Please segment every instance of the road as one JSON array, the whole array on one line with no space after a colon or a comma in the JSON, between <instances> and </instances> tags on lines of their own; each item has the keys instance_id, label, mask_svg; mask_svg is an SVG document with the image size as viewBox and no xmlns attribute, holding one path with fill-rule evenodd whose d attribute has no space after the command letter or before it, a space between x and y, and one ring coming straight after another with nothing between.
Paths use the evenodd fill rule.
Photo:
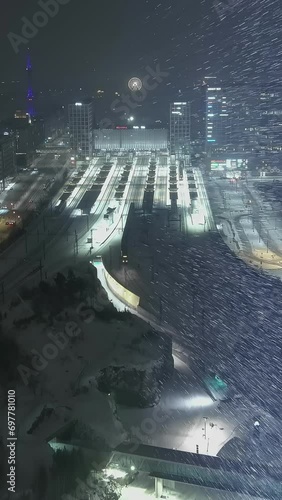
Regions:
<instances>
[{"instance_id":1,"label":"road","mask_svg":"<svg viewBox=\"0 0 282 500\"><path fill-rule=\"evenodd\" d=\"M230 248L233 250L250 265L264 269L276 276L282 276L281 270L282 258L282 245L281 234L282 222L280 215L277 199L264 199L263 194L262 187L267 186L266 192L271 191L272 183L267 182L265 186L262 181L258 182L258 178L253 178L249 175L245 181L238 181L235 183L224 179L208 182L208 188L214 213L218 223L225 219L223 230ZM227 228L226 232L226 226L230 226L231 230Z\"/></svg>"},{"instance_id":2,"label":"road","mask_svg":"<svg viewBox=\"0 0 282 500\"><path fill-rule=\"evenodd\" d=\"M29 210L35 210L39 202L46 196L46 192L44 189L44 184L52 183L52 179L56 179L61 170L67 165L69 160L67 155L63 154L60 158L55 159L53 154L47 153L35 160L31 168L26 171L22 171L17 175L16 182L11 183L7 191L2 192L0 196L0 202L2 206L7 206L8 208L12 208L21 212L25 212Z\"/></svg>"}]
</instances>

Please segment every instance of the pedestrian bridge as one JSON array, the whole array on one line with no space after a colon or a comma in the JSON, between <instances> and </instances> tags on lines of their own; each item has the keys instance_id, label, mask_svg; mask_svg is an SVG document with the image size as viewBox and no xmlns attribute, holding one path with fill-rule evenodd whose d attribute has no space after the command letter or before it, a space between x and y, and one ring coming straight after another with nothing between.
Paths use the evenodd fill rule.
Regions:
<instances>
[{"instance_id":1,"label":"pedestrian bridge","mask_svg":"<svg viewBox=\"0 0 282 500\"><path fill-rule=\"evenodd\" d=\"M113 451L108 467L119 468L129 471L133 470L145 472L155 478L155 491L157 499L161 497L163 489L163 481L167 480L196 485L203 487L244 494L248 494L253 497L260 497L281 500L282 496L282 473L281 482L271 476L271 472L266 465L246 463L225 460L221 458L202 455L134 443L121 444Z\"/></svg>"}]
</instances>

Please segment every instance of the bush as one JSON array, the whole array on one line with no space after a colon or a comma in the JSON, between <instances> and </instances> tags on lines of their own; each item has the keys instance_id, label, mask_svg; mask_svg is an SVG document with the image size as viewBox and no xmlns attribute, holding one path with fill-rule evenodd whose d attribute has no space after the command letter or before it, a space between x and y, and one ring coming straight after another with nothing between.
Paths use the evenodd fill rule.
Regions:
<instances>
[{"instance_id":1,"label":"bush","mask_svg":"<svg viewBox=\"0 0 282 500\"><path fill-rule=\"evenodd\" d=\"M133 318L131 313L127 311L121 312L117 311L114 306L110 304L110 305L105 308L101 311L96 311L95 309L95 315L100 319L104 321L111 321L116 319L117 320L126 322Z\"/></svg>"},{"instance_id":2,"label":"bush","mask_svg":"<svg viewBox=\"0 0 282 500\"><path fill-rule=\"evenodd\" d=\"M0 383L2 387L7 387L8 383L13 382L18 379L19 375L17 368L21 361L20 349L16 341L13 339L6 336L1 336L0 339Z\"/></svg>"}]
</instances>

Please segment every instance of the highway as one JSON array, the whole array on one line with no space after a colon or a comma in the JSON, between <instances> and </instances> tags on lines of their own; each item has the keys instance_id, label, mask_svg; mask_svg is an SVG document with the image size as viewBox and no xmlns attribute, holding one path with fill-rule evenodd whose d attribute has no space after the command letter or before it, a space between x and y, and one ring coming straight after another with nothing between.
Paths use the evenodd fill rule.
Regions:
<instances>
[{"instance_id":1,"label":"highway","mask_svg":"<svg viewBox=\"0 0 282 500\"><path fill-rule=\"evenodd\" d=\"M275 184L258 182L258 178L248 176L246 181L231 182L224 179L207 182L211 202L217 223L223 223L223 233L226 237L226 241L230 248L250 265L264 269L275 276L282 277L281 269L282 261L282 244L281 235L282 221L280 216L279 195L272 195L272 188L277 189ZM267 186L265 197L261 186Z\"/></svg>"},{"instance_id":2,"label":"highway","mask_svg":"<svg viewBox=\"0 0 282 500\"><path fill-rule=\"evenodd\" d=\"M32 166L32 168L26 171L21 171L17 176L17 182L10 185L10 189L1 193L0 198L1 206L7 206L8 208L12 208L20 212L35 210L38 204L46 196L46 192L44 189L44 184L50 183L53 179L56 180L60 176L60 172L64 167L68 165L68 158L66 154L57 159L55 159L53 154L47 153L46 154L36 159Z\"/></svg>"}]
</instances>

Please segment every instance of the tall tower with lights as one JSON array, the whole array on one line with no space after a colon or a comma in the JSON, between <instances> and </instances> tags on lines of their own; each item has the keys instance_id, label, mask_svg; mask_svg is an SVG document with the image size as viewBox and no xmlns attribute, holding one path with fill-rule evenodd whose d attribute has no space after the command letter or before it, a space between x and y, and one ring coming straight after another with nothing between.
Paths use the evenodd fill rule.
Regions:
<instances>
[{"instance_id":1,"label":"tall tower with lights","mask_svg":"<svg viewBox=\"0 0 282 500\"><path fill-rule=\"evenodd\" d=\"M26 98L27 100L27 113L31 116L29 117L34 117L35 115L34 102L34 96L32 82L32 67L30 53L29 49L28 48L27 61L26 67L27 77L27 82L28 86Z\"/></svg>"},{"instance_id":2,"label":"tall tower with lights","mask_svg":"<svg viewBox=\"0 0 282 500\"><path fill-rule=\"evenodd\" d=\"M77 158L82 158L88 160L92 159L93 147L93 105L91 99L85 99L84 101L71 104L68 106L69 116L70 143L72 149L77 156Z\"/></svg>"},{"instance_id":3,"label":"tall tower with lights","mask_svg":"<svg viewBox=\"0 0 282 500\"><path fill-rule=\"evenodd\" d=\"M190 103L186 102L174 102L170 104L170 150L171 154L179 157L190 152L190 131L191 127L190 122Z\"/></svg>"}]
</instances>

